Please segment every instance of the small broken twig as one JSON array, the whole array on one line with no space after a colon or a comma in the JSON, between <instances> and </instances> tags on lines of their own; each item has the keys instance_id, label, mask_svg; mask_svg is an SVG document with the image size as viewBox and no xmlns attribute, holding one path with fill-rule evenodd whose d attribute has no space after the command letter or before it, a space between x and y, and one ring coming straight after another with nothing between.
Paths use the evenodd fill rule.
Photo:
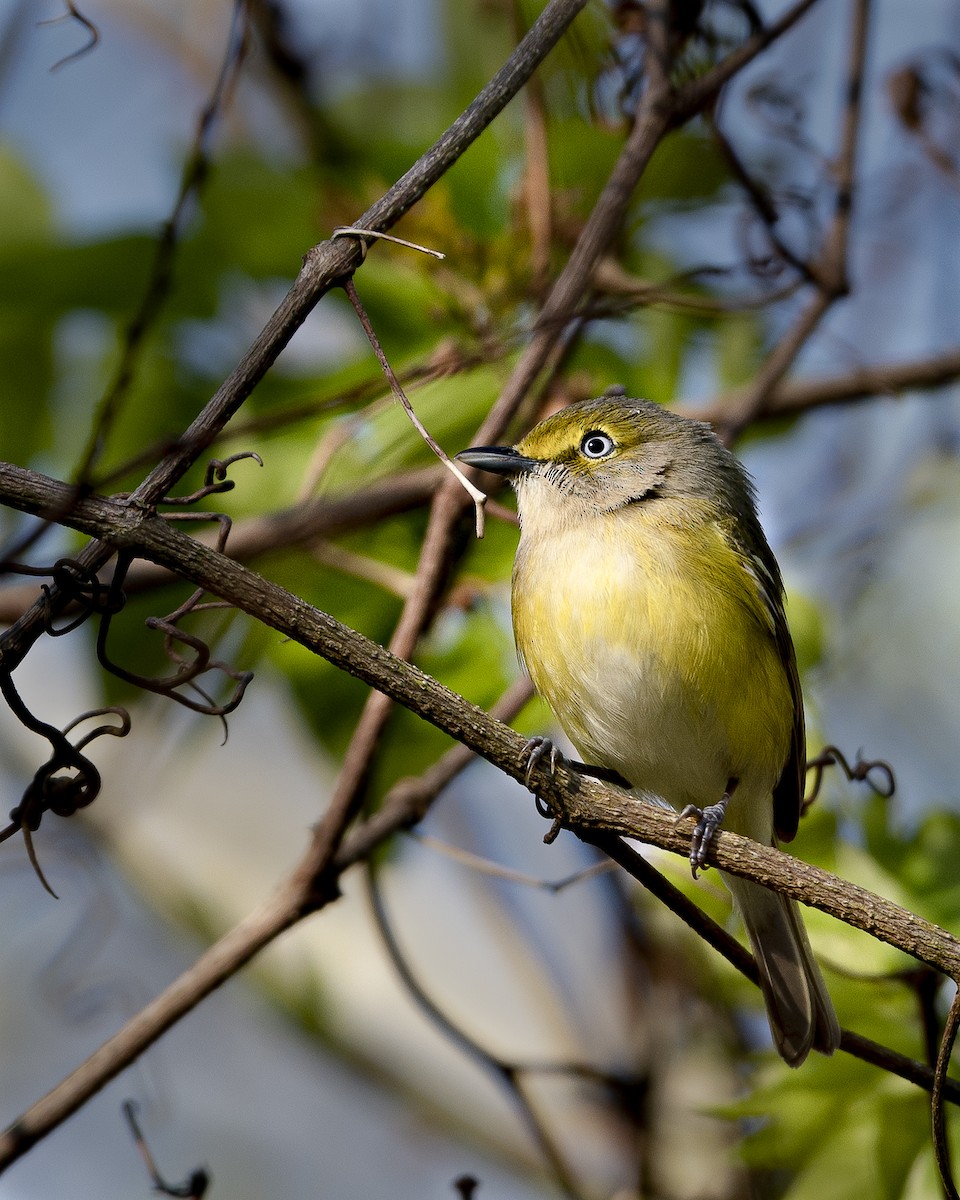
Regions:
<instances>
[{"instance_id":1,"label":"small broken twig","mask_svg":"<svg viewBox=\"0 0 960 1200\"><path fill-rule=\"evenodd\" d=\"M472 499L475 508L476 536L481 539L484 534L484 505L488 497L471 482L428 431L414 410L389 363L351 279L347 279L343 284L344 290L356 314L395 396L400 402L409 419L425 442L447 469L453 473Z\"/></svg>"}]
</instances>

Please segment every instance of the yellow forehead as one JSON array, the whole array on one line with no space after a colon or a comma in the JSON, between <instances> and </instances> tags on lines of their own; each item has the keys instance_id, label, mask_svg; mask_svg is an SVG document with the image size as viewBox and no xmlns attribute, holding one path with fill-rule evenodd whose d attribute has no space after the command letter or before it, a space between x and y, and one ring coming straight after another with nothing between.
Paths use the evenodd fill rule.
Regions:
<instances>
[{"instance_id":1,"label":"yellow forehead","mask_svg":"<svg viewBox=\"0 0 960 1200\"><path fill-rule=\"evenodd\" d=\"M576 451L587 434L596 431L608 434L619 447L634 446L645 439L645 427L650 421L647 413L619 404L600 401L593 401L569 406L540 423L518 443L516 449L525 456L542 460L554 460L562 458Z\"/></svg>"}]
</instances>

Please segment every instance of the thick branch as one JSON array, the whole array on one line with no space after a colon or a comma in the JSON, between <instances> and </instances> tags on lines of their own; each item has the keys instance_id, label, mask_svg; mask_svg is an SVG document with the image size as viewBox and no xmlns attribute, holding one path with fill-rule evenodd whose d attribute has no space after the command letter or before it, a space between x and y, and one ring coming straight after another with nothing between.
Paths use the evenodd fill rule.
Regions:
<instances>
[{"instance_id":1,"label":"thick branch","mask_svg":"<svg viewBox=\"0 0 960 1200\"><path fill-rule=\"evenodd\" d=\"M213 441L253 391L322 296L340 280L351 275L361 261L361 250L355 239L329 239L309 252L291 289L243 358L167 455L133 493L135 502L150 506L159 503ZM355 224L383 232L396 223L446 172L519 91L584 6L587 0L552 0L504 66L438 140ZM43 630L47 608L58 601L52 599L37 605L0 639L2 661L7 669L15 669ZM93 543L77 557L86 571L97 572L108 562L112 552L108 546Z\"/></svg>"},{"instance_id":2,"label":"thick branch","mask_svg":"<svg viewBox=\"0 0 960 1200\"><path fill-rule=\"evenodd\" d=\"M145 513L130 504L99 497L78 500L65 520L73 527L154 561L222 598L400 703L522 782L524 777L523 738L416 668L282 588L184 534L159 517ZM751 878L815 907L906 952L953 977L960 977L960 940L903 909L833 875L731 833L722 834L709 860L732 874ZM636 797L560 768L554 780L545 769L535 773L538 792L573 827L622 833L685 856L689 853L689 830L677 828L674 816ZM33 514L64 503L72 489L56 480L0 463L0 502Z\"/></svg>"},{"instance_id":3,"label":"thick branch","mask_svg":"<svg viewBox=\"0 0 960 1200\"><path fill-rule=\"evenodd\" d=\"M126 503L93 496L75 502L64 519L73 527L115 546L141 554L228 601L399 702L519 780L524 777L523 738L413 666L239 564L186 536L161 518ZM352 860L347 856L320 880L298 871L268 902L207 951L194 966L0 1137L0 1169L10 1164L78 1108L206 996L284 930L335 897L338 871ZM857 927L956 978L960 977L960 942L944 930L854 884L731 833L721 833L711 846L710 862L733 874L754 879ZM674 816L637 796L614 789L560 767L553 777L541 766L533 779L539 793L576 830L621 833L686 857L689 851L689 828L678 829ZM0 467L0 502L36 515L52 507L64 510L73 493L69 486L3 463Z\"/></svg>"}]
</instances>

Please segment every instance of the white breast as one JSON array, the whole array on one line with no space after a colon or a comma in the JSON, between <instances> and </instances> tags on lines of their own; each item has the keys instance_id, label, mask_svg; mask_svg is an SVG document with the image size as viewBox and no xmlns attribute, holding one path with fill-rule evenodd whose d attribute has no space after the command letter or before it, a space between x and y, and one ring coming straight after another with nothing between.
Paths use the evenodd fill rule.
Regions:
<instances>
[{"instance_id":1,"label":"white breast","mask_svg":"<svg viewBox=\"0 0 960 1200\"><path fill-rule=\"evenodd\" d=\"M676 806L710 803L720 799L727 781L726 766L716 748L724 742L712 713L688 678L675 670L664 644L673 640L663 623L682 618L685 626L697 617L689 611L689 582L679 577L672 546L646 541L644 557L623 554L623 539L614 516L607 516L521 541L514 577L514 619L518 644L533 681L586 763L614 768L638 788L654 792Z\"/></svg>"}]
</instances>

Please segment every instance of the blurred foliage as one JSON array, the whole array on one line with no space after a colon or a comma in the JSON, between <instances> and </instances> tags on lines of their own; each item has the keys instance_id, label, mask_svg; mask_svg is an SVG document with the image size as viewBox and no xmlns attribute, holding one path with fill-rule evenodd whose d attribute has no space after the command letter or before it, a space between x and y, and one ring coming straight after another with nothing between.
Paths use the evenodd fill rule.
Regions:
<instances>
[{"instance_id":1,"label":"blurred foliage","mask_svg":"<svg viewBox=\"0 0 960 1200\"><path fill-rule=\"evenodd\" d=\"M331 155L323 161L281 162L252 144L219 150L176 250L171 289L146 339L95 476L109 476L111 490L132 486L194 417L255 335L290 282L304 253L382 192L473 96L510 49L511 34L498 9L448 4L444 60L435 77L409 81L368 79L330 101L323 114ZM523 104L517 100L402 223L397 232L446 252L443 264L396 246L376 246L357 275L357 287L396 371L419 374L408 390L421 418L451 454L469 444L511 368L534 315L530 236L519 194L524 171ZM68 478L93 428L97 402L116 369L129 323L147 286L155 246L151 233L118 231L80 244L55 229L43 189L8 150L0 156L0 445L3 457ZM256 391L213 453L256 450L265 462L234 467L235 491L205 502L239 520L293 505L307 490L337 496L433 460L389 393L342 297L331 295ZM841 1054L791 1073L764 1051L742 1099L724 1110L747 1131L742 1158L751 1169L778 1172L789 1200L930 1196L927 1100L918 1091ZM709 316L696 309L625 307L591 323L570 349L564 377L571 396L596 394L613 383L662 402L675 398L692 363L724 389L748 380L764 347L764 323L753 311ZM553 267L562 264L622 144L621 129L609 116L590 118L608 28L597 5L539 76L548 107ZM893 829L882 801L864 805L860 844L837 840L836 820L819 807L803 826L797 852L950 927L960 918L960 820L941 813L907 836ZM506 588L516 539L514 527L492 519L482 545L462 529L460 580L418 657L422 667L478 704L491 705L518 672L507 616ZM618 252L620 267L638 280L672 286L680 270L650 231L654 216L722 203L728 179L722 162L700 127L674 132L657 152L635 200ZM810 922L843 1023L913 1056L922 1053L915 1000L904 982L874 978L905 966L901 955L813 913ZM343 753L368 689L295 646L217 613L193 618L189 626L216 640L226 625L244 669L263 659L281 671L310 729L330 754ZM394 589L316 559L308 549L274 549L261 567L270 577L381 644L389 640L403 601ZM423 770L449 744L445 737L406 711L394 713L369 789L374 799L399 777ZM172 587L133 598L111 631L110 653L131 670L166 671L159 635L143 631L145 617L174 608L190 591ZM410 579L416 566L427 514L418 510L341 537L341 548ZM759 995L714 958L690 945L705 990L755 1025ZM822 635L815 605L798 597L790 606L803 668L819 660ZM723 921L730 906L719 888L692 884L677 867L676 880ZM531 731L546 728L547 713L533 704L518 724ZM133 689L107 676L106 700L131 702ZM686 281L691 296L711 296L706 284ZM202 462L179 489L199 484ZM521 12L529 21L540 6L527 2ZM327 466L312 479L318 453Z\"/></svg>"},{"instance_id":2,"label":"blurred foliage","mask_svg":"<svg viewBox=\"0 0 960 1200\"><path fill-rule=\"evenodd\" d=\"M931 1143L929 1097L916 1087L840 1051L829 1059L813 1053L799 1071L790 1071L767 1049L755 1049L768 1041L759 991L675 924L671 932L664 916L656 925L702 977L701 986L719 1008L739 1015L737 1039L752 1049L754 1068L741 1100L712 1110L741 1126L744 1135L740 1152L743 1163L764 1180L762 1194L797 1200L851 1200L855 1197L916 1199L938 1194ZM916 829L898 831L891 819L889 802L877 796L858 803L865 838L860 846L838 837L836 806L849 801L855 788L836 775L823 786L833 805L815 804L789 849L804 859L872 890L950 930L960 924L960 889L950 865L960 853L960 816L934 813ZM804 916L842 1026L914 1059L925 1061L919 998L910 977L918 965L905 954L808 908ZM659 864L673 882L722 925L730 921L730 899L711 871L695 883L677 859ZM941 985L935 1013L941 1020L951 997ZM954 1154L960 1153L960 1135L953 1137Z\"/></svg>"},{"instance_id":3,"label":"blurred foliage","mask_svg":"<svg viewBox=\"0 0 960 1200\"><path fill-rule=\"evenodd\" d=\"M929 1131L929 1098L911 1085L839 1051L831 1060L813 1054L800 1071L790 1072L768 1057L757 1072L748 1096L725 1110L728 1116L744 1123L743 1159L752 1168L785 1170L792 1181L782 1194L794 1200L864 1196L912 1199L938 1194ZM934 812L916 829L898 831L892 822L889 803L876 795L861 805L863 845L836 838L836 818L819 806L802 824L796 850L802 857L870 889L946 928L956 928L960 917L960 889L949 865L960 852L960 816ZM920 1019L920 1000L910 977L918 964L900 952L809 909L805 915L842 1025L921 1062L925 1058ZM941 1019L950 998L941 986L936 1013ZM743 1002L757 1006L754 989L743 988ZM833 782L830 791L849 791L852 785ZM960 1150L960 1137L953 1137L954 1155Z\"/></svg>"}]
</instances>

